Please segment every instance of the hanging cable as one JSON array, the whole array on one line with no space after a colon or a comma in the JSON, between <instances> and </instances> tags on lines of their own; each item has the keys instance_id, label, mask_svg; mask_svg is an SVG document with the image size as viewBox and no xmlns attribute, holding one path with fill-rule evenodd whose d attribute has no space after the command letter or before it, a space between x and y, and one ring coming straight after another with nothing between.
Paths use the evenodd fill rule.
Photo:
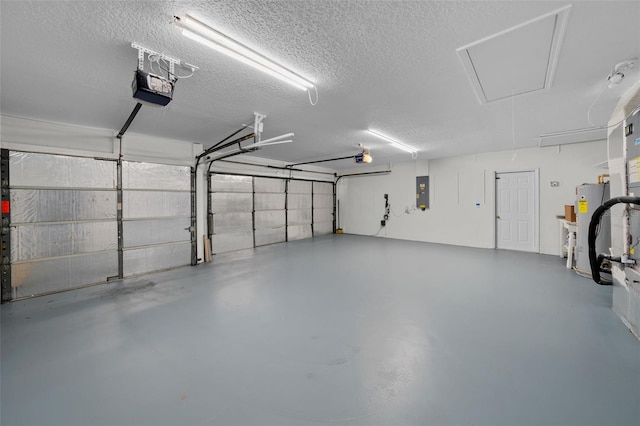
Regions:
<instances>
[{"instance_id":1,"label":"hanging cable","mask_svg":"<svg viewBox=\"0 0 640 426\"><path fill-rule=\"evenodd\" d=\"M313 106L317 105L318 101L318 92L316 87L314 85L313 88L315 91L315 101L316 102L312 101L311 94L311 89L307 89L308 97L309 95L309 100L312 106Z\"/></svg>"},{"instance_id":2,"label":"hanging cable","mask_svg":"<svg viewBox=\"0 0 640 426\"><path fill-rule=\"evenodd\" d=\"M603 85L601 90L588 109L587 114L587 121L588 121L590 125L595 127L596 125L591 121L590 116L592 109L600 98L604 92L607 87L606 83L605 85Z\"/></svg>"}]
</instances>

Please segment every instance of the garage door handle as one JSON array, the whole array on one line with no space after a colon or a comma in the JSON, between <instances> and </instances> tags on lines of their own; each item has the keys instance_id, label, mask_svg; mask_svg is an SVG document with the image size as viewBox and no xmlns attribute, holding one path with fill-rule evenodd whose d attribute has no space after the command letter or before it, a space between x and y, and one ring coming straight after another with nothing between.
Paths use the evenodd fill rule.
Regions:
<instances>
[{"instance_id":1,"label":"garage door handle","mask_svg":"<svg viewBox=\"0 0 640 426\"><path fill-rule=\"evenodd\" d=\"M500 219L502 218L498 215L497 214L496 219Z\"/></svg>"}]
</instances>

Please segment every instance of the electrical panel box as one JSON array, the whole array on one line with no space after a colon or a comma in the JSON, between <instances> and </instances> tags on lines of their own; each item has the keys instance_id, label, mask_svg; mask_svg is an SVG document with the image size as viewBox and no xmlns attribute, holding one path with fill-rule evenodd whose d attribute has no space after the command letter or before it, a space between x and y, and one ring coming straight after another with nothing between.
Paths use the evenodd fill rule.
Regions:
<instances>
[{"instance_id":1,"label":"electrical panel box","mask_svg":"<svg viewBox=\"0 0 640 426\"><path fill-rule=\"evenodd\" d=\"M416 179L416 207L424 211L429 208L429 176L417 176Z\"/></svg>"}]
</instances>

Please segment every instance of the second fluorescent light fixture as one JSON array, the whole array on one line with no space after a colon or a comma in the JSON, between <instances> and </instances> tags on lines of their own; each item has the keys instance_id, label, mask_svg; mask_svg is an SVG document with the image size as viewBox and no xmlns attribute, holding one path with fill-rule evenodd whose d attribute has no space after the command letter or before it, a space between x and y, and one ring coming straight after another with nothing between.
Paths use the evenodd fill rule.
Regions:
<instances>
[{"instance_id":1,"label":"second fluorescent light fixture","mask_svg":"<svg viewBox=\"0 0 640 426\"><path fill-rule=\"evenodd\" d=\"M181 29L183 35L206 46L218 51L268 74L297 88L306 91L314 88L314 83L290 70L272 61L261 54L234 40L188 14L174 17L174 24Z\"/></svg>"},{"instance_id":2,"label":"second fluorescent light fixture","mask_svg":"<svg viewBox=\"0 0 640 426\"><path fill-rule=\"evenodd\" d=\"M366 130L371 134L385 140L389 143L396 148L412 154L417 153L417 149L402 143L389 137L378 132L370 129Z\"/></svg>"}]
</instances>

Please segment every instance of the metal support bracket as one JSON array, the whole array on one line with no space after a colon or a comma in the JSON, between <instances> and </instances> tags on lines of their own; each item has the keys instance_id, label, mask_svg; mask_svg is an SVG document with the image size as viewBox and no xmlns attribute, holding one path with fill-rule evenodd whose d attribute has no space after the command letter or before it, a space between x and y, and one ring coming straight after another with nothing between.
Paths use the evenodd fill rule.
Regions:
<instances>
[{"instance_id":1,"label":"metal support bracket","mask_svg":"<svg viewBox=\"0 0 640 426\"><path fill-rule=\"evenodd\" d=\"M144 70L144 65L145 53L149 59L150 56L155 56L169 63L169 73L172 79L175 74L175 66L178 65L190 70L190 71L194 72L199 69L197 66L184 62L179 59L172 57L145 47L135 42L131 42L131 47L138 50L138 70Z\"/></svg>"},{"instance_id":2,"label":"metal support bracket","mask_svg":"<svg viewBox=\"0 0 640 426\"><path fill-rule=\"evenodd\" d=\"M256 134L256 138L255 142L257 143L261 141L261 134L263 131L263 125L262 121L268 116L255 112L254 113L254 133Z\"/></svg>"}]
</instances>

